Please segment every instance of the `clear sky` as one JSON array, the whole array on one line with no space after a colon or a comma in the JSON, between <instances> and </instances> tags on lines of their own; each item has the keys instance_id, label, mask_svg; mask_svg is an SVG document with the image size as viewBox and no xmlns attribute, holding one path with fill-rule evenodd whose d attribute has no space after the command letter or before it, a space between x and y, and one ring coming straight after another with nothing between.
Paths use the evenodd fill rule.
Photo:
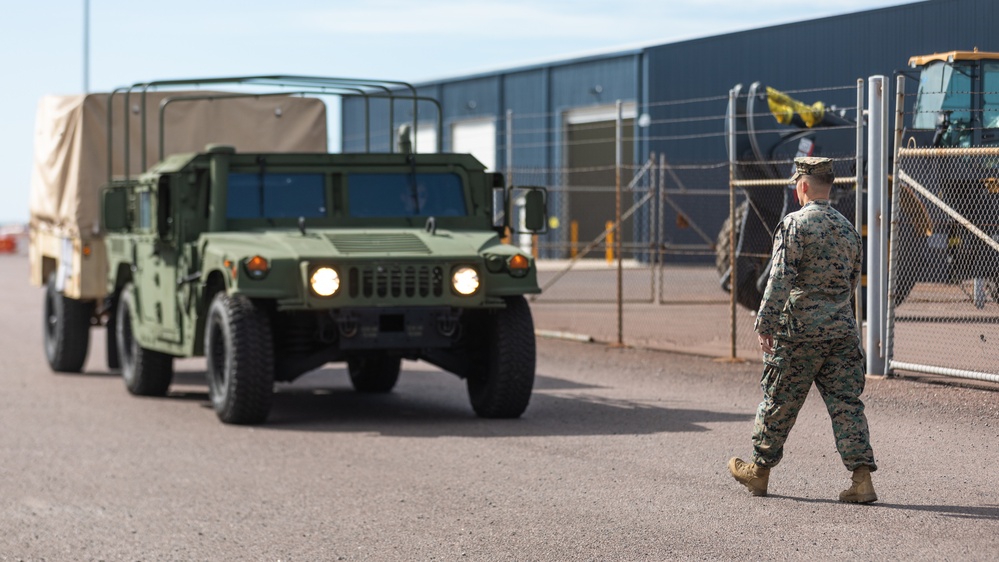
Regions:
<instances>
[{"instance_id":1,"label":"clear sky","mask_svg":"<svg viewBox=\"0 0 999 562\"><path fill-rule=\"evenodd\" d=\"M89 87L93 93L148 80L233 75L282 74L349 76L418 82L643 45L652 45L907 3L912 0L829 0L822 2L791 0L191 0L90 0ZM84 92L84 0L0 0L0 69L3 73L0 110L0 224L27 222L34 119L38 99L45 94L75 94Z\"/></svg>"}]
</instances>

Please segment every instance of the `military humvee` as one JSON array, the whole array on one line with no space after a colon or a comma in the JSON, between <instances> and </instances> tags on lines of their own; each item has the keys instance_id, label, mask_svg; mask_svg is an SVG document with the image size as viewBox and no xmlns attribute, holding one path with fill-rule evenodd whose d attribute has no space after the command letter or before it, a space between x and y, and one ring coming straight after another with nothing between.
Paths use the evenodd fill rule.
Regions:
<instances>
[{"instance_id":1,"label":"military humvee","mask_svg":"<svg viewBox=\"0 0 999 562\"><path fill-rule=\"evenodd\" d=\"M346 154L244 151L228 144L210 144L200 151L167 155L141 175L110 180L101 190L101 228L106 256L106 296L87 305L49 286L46 310L46 346L57 351L72 347L99 318L109 329L109 362L119 362L124 381L131 394L165 396L172 381L174 357L205 356L210 399L219 418L226 423L263 423L270 412L275 381L290 381L329 362L345 362L354 388L360 392L389 393L398 381L402 359L421 359L464 378L474 412L481 417L518 417L526 409L534 385L535 347L532 317L524 295L538 292L535 262L530 252L500 241L508 230L512 189L469 154L415 153L404 129L397 152ZM428 102L398 83L306 77L253 77L139 84L109 97L109 116L118 97L145 120L147 86L235 83L326 92ZM522 231L539 232L545 228L546 191L542 188L519 188L525 203ZM170 133L162 114L168 102L206 100L223 105L233 100L264 95L257 93L177 94L160 101L160 141ZM133 140L126 138L124 160L127 169ZM59 371L58 353L49 353L50 363ZM109 154L114 143L109 126Z\"/></svg>"}]
</instances>

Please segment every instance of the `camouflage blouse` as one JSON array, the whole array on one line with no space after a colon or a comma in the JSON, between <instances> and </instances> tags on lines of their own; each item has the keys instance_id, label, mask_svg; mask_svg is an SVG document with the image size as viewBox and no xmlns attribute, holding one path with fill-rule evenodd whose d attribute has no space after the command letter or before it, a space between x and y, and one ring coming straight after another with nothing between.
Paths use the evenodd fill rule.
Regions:
<instances>
[{"instance_id":1,"label":"camouflage blouse","mask_svg":"<svg viewBox=\"0 0 999 562\"><path fill-rule=\"evenodd\" d=\"M776 230L773 243L771 272L755 325L757 333L791 341L822 340L859 335L852 304L853 292L861 276L862 258L862 240L854 226L826 200L810 201L800 210L787 215Z\"/></svg>"}]
</instances>

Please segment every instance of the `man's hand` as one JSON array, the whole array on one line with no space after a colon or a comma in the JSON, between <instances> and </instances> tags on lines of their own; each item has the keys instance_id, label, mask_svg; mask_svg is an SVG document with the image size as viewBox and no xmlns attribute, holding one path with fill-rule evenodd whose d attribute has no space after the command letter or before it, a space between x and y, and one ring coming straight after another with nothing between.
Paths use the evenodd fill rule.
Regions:
<instances>
[{"instance_id":1,"label":"man's hand","mask_svg":"<svg viewBox=\"0 0 999 562\"><path fill-rule=\"evenodd\" d=\"M764 353L773 354L773 346L774 340L772 335L758 334L758 338L760 345L761 349Z\"/></svg>"}]
</instances>

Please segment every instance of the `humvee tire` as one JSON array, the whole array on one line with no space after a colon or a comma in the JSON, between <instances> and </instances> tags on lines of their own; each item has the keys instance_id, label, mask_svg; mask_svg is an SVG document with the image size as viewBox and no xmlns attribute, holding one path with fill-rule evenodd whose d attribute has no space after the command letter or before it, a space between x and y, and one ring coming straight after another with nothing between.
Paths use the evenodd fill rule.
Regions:
<instances>
[{"instance_id":1,"label":"humvee tire","mask_svg":"<svg viewBox=\"0 0 999 562\"><path fill-rule=\"evenodd\" d=\"M109 308L110 312L107 319L105 329L106 336L105 341L106 363L109 371L118 371L121 367L117 341L117 320L116 316L117 306L117 297L114 297Z\"/></svg>"},{"instance_id":2,"label":"humvee tire","mask_svg":"<svg viewBox=\"0 0 999 562\"><path fill-rule=\"evenodd\" d=\"M245 296L239 295L229 296L220 291L214 298L209 308L205 330L205 354L207 361L207 376L211 403L219 419L226 424L256 424L265 422L272 407L274 388L274 359L273 342L270 321L266 313Z\"/></svg>"},{"instance_id":3,"label":"humvee tire","mask_svg":"<svg viewBox=\"0 0 999 562\"><path fill-rule=\"evenodd\" d=\"M165 396L172 381L173 373L173 357L167 354L143 348L134 336L132 325L132 313L135 309L134 287L130 282L121 291L115 313L115 334L122 376L125 386L131 394L142 396Z\"/></svg>"},{"instance_id":4,"label":"humvee tire","mask_svg":"<svg viewBox=\"0 0 999 562\"><path fill-rule=\"evenodd\" d=\"M44 345L46 358L52 370L58 372L81 372L88 352L91 319L95 303L68 298L58 292L55 287L55 273L47 280L44 307Z\"/></svg>"},{"instance_id":5,"label":"humvee tire","mask_svg":"<svg viewBox=\"0 0 999 562\"><path fill-rule=\"evenodd\" d=\"M356 391L364 393L389 393L397 383L401 367L401 358L388 356L378 352L371 352L348 358L348 371L352 385Z\"/></svg>"},{"instance_id":6,"label":"humvee tire","mask_svg":"<svg viewBox=\"0 0 999 562\"><path fill-rule=\"evenodd\" d=\"M480 363L488 366L482 371L467 378L467 388L473 410L481 418L517 418L525 411L532 393L536 363L536 351L533 321L528 304L523 296L505 297L506 308L490 316L487 334L486 355Z\"/></svg>"}]
</instances>

